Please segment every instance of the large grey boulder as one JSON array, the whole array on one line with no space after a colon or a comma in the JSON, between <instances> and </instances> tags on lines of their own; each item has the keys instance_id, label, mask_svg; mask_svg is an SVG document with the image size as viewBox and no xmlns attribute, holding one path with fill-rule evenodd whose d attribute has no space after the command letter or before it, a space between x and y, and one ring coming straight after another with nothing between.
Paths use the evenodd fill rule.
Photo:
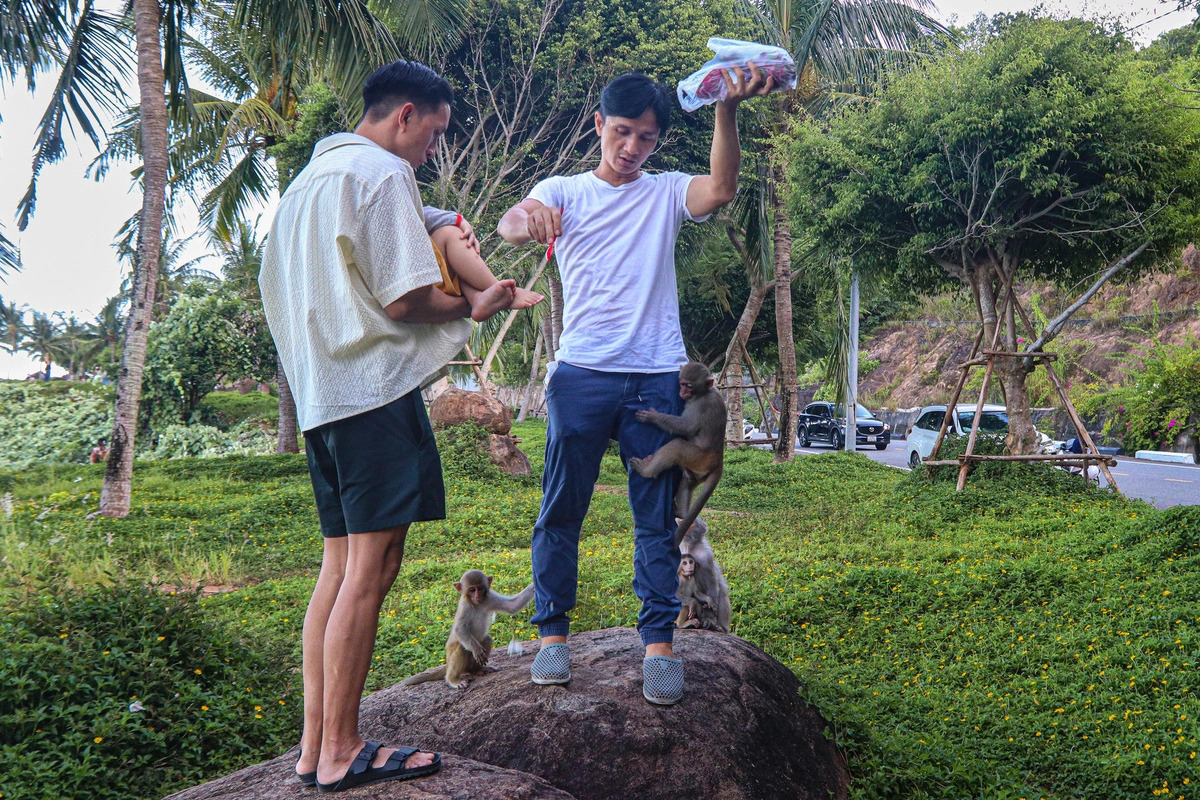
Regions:
<instances>
[{"instance_id":1,"label":"large grey boulder","mask_svg":"<svg viewBox=\"0 0 1200 800\"><path fill-rule=\"evenodd\" d=\"M642 646L636 632L625 627L571 635L571 683L566 687L532 685L528 671L537 644L529 645L530 654L510 658L499 641L490 662L501 670L477 678L464 690L454 690L441 681L410 687L396 685L364 700L361 727L373 738L388 742L418 742L422 745L539 776L581 800L786 800L846 798L849 778L842 755L823 734L827 722L799 698L799 681L788 669L750 643L730 635L704 631L679 631L674 652L685 660L687 687L683 701L674 707L651 706L641 695Z\"/></svg>"},{"instance_id":2,"label":"large grey boulder","mask_svg":"<svg viewBox=\"0 0 1200 800\"><path fill-rule=\"evenodd\" d=\"M351 800L355 798L376 798L383 800L573 800L571 795L534 776L450 755L443 755L443 767L434 775L401 782L391 781L359 787L336 795ZM296 749L286 755L169 796L166 800L309 800L318 794L314 788L301 786L295 776Z\"/></svg>"}]
</instances>

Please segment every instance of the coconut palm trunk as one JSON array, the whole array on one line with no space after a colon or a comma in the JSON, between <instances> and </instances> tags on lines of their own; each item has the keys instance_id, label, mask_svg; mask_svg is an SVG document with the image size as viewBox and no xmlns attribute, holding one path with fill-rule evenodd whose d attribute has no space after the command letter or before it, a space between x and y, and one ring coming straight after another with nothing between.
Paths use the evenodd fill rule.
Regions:
<instances>
[{"instance_id":1,"label":"coconut palm trunk","mask_svg":"<svg viewBox=\"0 0 1200 800\"><path fill-rule=\"evenodd\" d=\"M793 311L791 301L792 265L791 260L791 234L788 217L781 192L783 170L780 165L773 165L771 172L770 199L774 217L773 234L774 252L775 300L778 347L780 363L780 401L779 436L775 448L775 464L793 460L797 425L797 370L793 329Z\"/></svg>"},{"instance_id":2,"label":"coconut palm trunk","mask_svg":"<svg viewBox=\"0 0 1200 800\"><path fill-rule=\"evenodd\" d=\"M139 223L137 263L135 270L133 295L118 378L114 429L110 437L110 452L101 493L100 510L107 517L125 517L130 509L134 448L146 347L152 314L161 242L168 164L168 127L160 37L159 3L155 0L133 0L141 115L141 151L143 159L143 203Z\"/></svg>"},{"instance_id":3,"label":"coconut palm trunk","mask_svg":"<svg viewBox=\"0 0 1200 800\"><path fill-rule=\"evenodd\" d=\"M297 422L297 414L294 399L280 359L276 354L277 370L276 374L279 400L278 404L279 414L277 437L277 453L298 453Z\"/></svg>"},{"instance_id":4,"label":"coconut palm trunk","mask_svg":"<svg viewBox=\"0 0 1200 800\"><path fill-rule=\"evenodd\" d=\"M532 397L535 387L540 364L543 338L542 332L540 330L535 338L535 347L532 359L529 381L526 388L518 415L516 419L517 422L524 422L527 416Z\"/></svg>"}]
</instances>

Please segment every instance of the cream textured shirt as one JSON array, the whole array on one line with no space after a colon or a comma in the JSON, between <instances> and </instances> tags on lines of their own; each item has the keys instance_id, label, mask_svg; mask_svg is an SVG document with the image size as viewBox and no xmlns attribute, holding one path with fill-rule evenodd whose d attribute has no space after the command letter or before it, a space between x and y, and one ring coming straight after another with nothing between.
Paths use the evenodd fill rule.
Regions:
<instances>
[{"instance_id":1,"label":"cream textured shirt","mask_svg":"<svg viewBox=\"0 0 1200 800\"><path fill-rule=\"evenodd\" d=\"M259 281L267 320L296 403L299 425L303 431L385 405L418 387L426 377L440 369L463 348L472 330L467 319L437 324L394 322L383 308L416 288L440 283L442 279L425 226L421 201L413 169L408 163L361 136L341 132L317 143L312 159L281 198L266 245Z\"/></svg>"}]
</instances>

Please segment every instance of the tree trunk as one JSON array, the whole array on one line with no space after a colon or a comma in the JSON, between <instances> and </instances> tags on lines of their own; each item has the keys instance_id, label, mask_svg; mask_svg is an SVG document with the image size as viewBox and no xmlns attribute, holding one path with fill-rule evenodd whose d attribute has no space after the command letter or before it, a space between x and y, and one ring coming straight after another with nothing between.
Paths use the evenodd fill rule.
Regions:
<instances>
[{"instance_id":1,"label":"tree trunk","mask_svg":"<svg viewBox=\"0 0 1200 800\"><path fill-rule=\"evenodd\" d=\"M747 300L725 355L725 372L727 385L738 387L726 390L725 394L728 413L726 436L727 440L742 441L744 434L742 423L744 416L744 398L745 390L740 387L746 383L743 377L744 344L748 341L751 330L760 312L766 296L774 289L776 282L770 281L761 285L753 286Z\"/></svg>"},{"instance_id":2,"label":"tree trunk","mask_svg":"<svg viewBox=\"0 0 1200 800\"><path fill-rule=\"evenodd\" d=\"M542 346L543 334L539 331L536 337L535 346L532 361L529 380L516 421L521 422L525 421L536 383L539 370Z\"/></svg>"},{"instance_id":3,"label":"tree trunk","mask_svg":"<svg viewBox=\"0 0 1200 800\"><path fill-rule=\"evenodd\" d=\"M297 434L297 415L295 402L280 359L276 354L277 369L278 401L279 416L276 453L290 453L295 454L299 452Z\"/></svg>"},{"instance_id":4,"label":"tree trunk","mask_svg":"<svg viewBox=\"0 0 1200 800\"><path fill-rule=\"evenodd\" d=\"M1013 455L1028 454L1036 452L1037 440L1026 384L1026 372L1022 360L1017 358L996 358L993 374L1003 393L1009 421L1009 432L1006 439L1006 452ZM998 286L991 271L984 265L977 265L969 274L976 294L983 332L982 349L992 349L992 342L996 341L998 350L1016 351L1015 311L1010 305L1003 320L998 315L1003 298L996 295L1004 286ZM998 326L1001 334L996 338Z\"/></svg>"},{"instance_id":5,"label":"tree trunk","mask_svg":"<svg viewBox=\"0 0 1200 800\"><path fill-rule=\"evenodd\" d=\"M797 370L793 329L793 317L790 291L792 275L790 226L782 195L783 167L777 164L771 168L768 190L774 214L774 268L778 347L780 363L780 401L779 438L776 444L774 462L779 463L793 460L797 423Z\"/></svg>"},{"instance_id":6,"label":"tree trunk","mask_svg":"<svg viewBox=\"0 0 1200 800\"><path fill-rule=\"evenodd\" d=\"M556 359L556 350L553 343L553 333L552 329L553 323L551 318L551 314L548 313L543 316L541 327L541 340L546 350L546 358L548 364Z\"/></svg>"},{"instance_id":7,"label":"tree trunk","mask_svg":"<svg viewBox=\"0 0 1200 800\"><path fill-rule=\"evenodd\" d=\"M164 76L159 35L159 3L155 0L133 0L141 121L141 150L144 164L143 183L143 203L139 221L138 249L131 306L118 378L114 428L110 438L110 450L100 500L100 513L112 517L125 517L130 510L134 449L146 346L154 305L162 232L162 224L168 163L168 134Z\"/></svg>"},{"instance_id":8,"label":"tree trunk","mask_svg":"<svg viewBox=\"0 0 1200 800\"><path fill-rule=\"evenodd\" d=\"M547 274L547 278L550 297L550 317L552 324L552 344L551 351L557 354L560 344L560 340L563 329L563 291L561 281L556 273L552 272Z\"/></svg>"}]
</instances>

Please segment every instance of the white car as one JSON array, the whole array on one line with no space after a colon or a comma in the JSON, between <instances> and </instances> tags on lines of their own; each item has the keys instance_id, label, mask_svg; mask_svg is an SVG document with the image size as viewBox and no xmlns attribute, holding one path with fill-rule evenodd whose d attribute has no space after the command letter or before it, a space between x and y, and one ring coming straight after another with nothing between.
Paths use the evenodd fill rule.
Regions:
<instances>
[{"instance_id":1,"label":"white car","mask_svg":"<svg viewBox=\"0 0 1200 800\"><path fill-rule=\"evenodd\" d=\"M907 458L909 466L915 469L921 466L921 461L930 457L945 415L946 404L928 406L922 409L912 427L907 440ZM1007 436L1009 422L1005 405L984 404L979 427L979 434ZM969 435L976 408L976 403L960 403L955 408L947 434ZM1049 437L1039 432L1039 440L1049 441Z\"/></svg>"}]
</instances>

